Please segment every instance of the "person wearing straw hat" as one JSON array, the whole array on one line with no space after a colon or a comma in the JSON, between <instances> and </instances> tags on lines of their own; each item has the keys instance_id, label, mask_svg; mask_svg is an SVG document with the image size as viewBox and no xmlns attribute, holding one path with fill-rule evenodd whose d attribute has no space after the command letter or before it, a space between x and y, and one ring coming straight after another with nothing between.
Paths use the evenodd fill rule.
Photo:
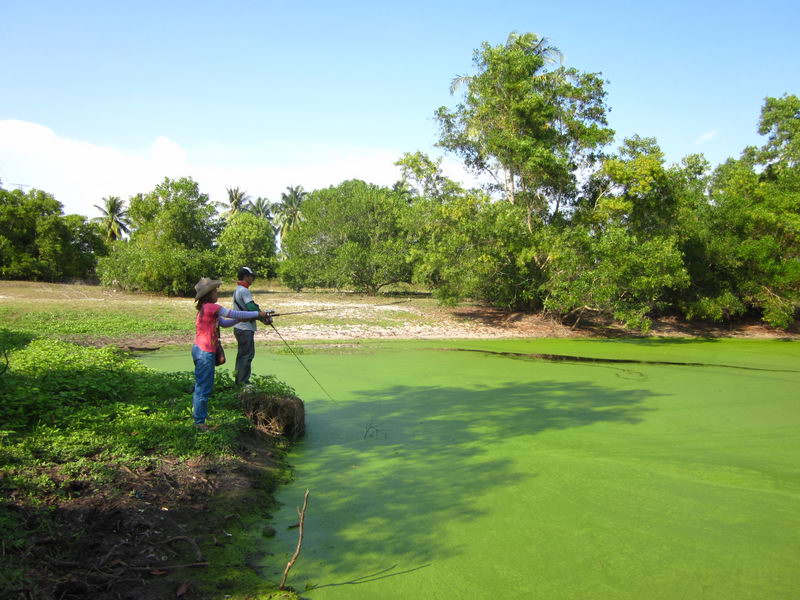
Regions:
<instances>
[{"instance_id":1,"label":"person wearing straw hat","mask_svg":"<svg viewBox=\"0 0 800 600\"><path fill-rule=\"evenodd\" d=\"M241 320L267 317L267 313L260 311L239 311L227 309L217 303L221 281L203 277L195 286L196 293L195 300L197 310L195 339L192 349L192 356L195 367L195 388L193 396L193 414L195 427L202 431L208 430L206 423L209 396L213 392L217 345L219 341L219 327L231 327Z\"/></svg>"}]
</instances>

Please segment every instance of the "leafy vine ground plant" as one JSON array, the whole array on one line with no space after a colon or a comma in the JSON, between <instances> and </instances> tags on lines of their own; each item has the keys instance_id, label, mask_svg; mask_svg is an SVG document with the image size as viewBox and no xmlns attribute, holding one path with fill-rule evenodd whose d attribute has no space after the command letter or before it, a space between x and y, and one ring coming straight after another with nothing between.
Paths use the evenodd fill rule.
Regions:
<instances>
[{"instance_id":1,"label":"leafy vine ground plant","mask_svg":"<svg viewBox=\"0 0 800 600\"><path fill-rule=\"evenodd\" d=\"M0 594L60 595L86 592L97 598L115 598L122 589L138 598L157 598L189 581L196 590L202 586L202 575L182 573L188 568L209 562L205 545L213 541L214 533L199 532L190 525L202 513L204 523L214 523L213 496L225 488L226 478L243 477L242 440L254 434L239 405L238 392L228 371L218 371L212 398L214 429L201 435L191 427L190 404L193 376L190 372L168 373L153 371L119 349L83 347L54 339L35 339L27 343L24 336L2 329L0 345L10 348L8 370L1 376L0 431L0 525L5 565L0 583ZM248 475L270 490L281 479L280 446L262 440L247 450L248 461L257 454L274 459L274 466ZM293 389L273 377L253 377L253 387L270 396L294 395ZM223 528L230 530L237 526L229 514ZM230 484L230 489L252 489L252 485ZM185 538L185 547L169 549Z\"/></svg>"}]
</instances>

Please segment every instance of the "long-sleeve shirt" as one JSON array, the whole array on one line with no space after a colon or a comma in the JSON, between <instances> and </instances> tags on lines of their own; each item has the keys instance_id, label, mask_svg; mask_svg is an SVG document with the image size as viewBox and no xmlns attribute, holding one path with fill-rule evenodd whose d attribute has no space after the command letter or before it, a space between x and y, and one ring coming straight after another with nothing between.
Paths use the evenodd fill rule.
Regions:
<instances>
[{"instance_id":1,"label":"long-sleeve shirt","mask_svg":"<svg viewBox=\"0 0 800 600\"><path fill-rule=\"evenodd\" d=\"M239 319L248 319L257 318L259 315L258 311L237 311L228 309L216 303L204 303L198 313L196 319L196 334L194 343L202 350L208 352L215 352L217 340L218 342L217 326L230 327L237 323Z\"/></svg>"}]
</instances>

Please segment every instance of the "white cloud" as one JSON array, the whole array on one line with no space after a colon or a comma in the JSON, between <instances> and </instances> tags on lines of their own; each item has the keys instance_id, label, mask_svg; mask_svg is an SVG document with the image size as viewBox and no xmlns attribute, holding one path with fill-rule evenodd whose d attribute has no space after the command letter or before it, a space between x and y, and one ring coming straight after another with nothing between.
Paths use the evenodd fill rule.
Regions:
<instances>
[{"instance_id":1,"label":"white cloud","mask_svg":"<svg viewBox=\"0 0 800 600\"><path fill-rule=\"evenodd\" d=\"M39 124L15 120L0 120L0 175L6 188L22 184L49 192L64 205L64 213L77 213L92 217L100 214L92 205L101 204L102 197L112 195L126 199L135 193L151 191L165 177L191 176L213 200L225 201L227 187L238 187L254 198L260 195L276 201L288 185L301 185L308 191L337 184L347 179L356 178L382 185L391 185L400 177L400 170L392 164L408 149L372 148L344 145L334 146L317 144L307 145L273 142L258 148L248 148L212 145L193 150L165 137L158 137L147 151L133 151L62 137L47 127ZM464 181L468 179L460 164L446 160L445 169L449 176ZM203 158L193 160L193 154Z\"/></svg>"},{"instance_id":2,"label":"white cloud","mask_svg":"<svg viewBox=\"0 0 800 600\"><path fill-rule=\"evenodd\" d=\"M693 143L695 146L703 144L715 138L719 132L717 129L715 129L704 133L697 138Z\"/></svg>"}]
</instances>

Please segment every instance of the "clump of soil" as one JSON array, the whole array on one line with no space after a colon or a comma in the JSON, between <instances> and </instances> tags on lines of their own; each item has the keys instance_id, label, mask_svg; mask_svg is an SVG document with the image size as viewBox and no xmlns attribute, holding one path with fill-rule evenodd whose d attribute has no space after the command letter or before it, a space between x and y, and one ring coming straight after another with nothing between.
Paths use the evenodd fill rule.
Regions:
<instances>
[{"instance_id":1,"label":"clump of soil","mask_svg":"<svg viewBox=\"0 0 800 600\"><path fill-rule=\"evenodd\" d=\"M197 599L202 597L196 583L200 571L210 566L201 549L232 542L225 532L241 516L234 511L237 506L269 505L264 502L264 486L274 488L280 466L278 458L282 453L274 441L256 433L240 440L239 454L232 458L183 460L166 456L150 467L137 470L116 464L112 482L100 484L71 478L52 468L47 474L57 483L52 493L35 501L9 496L7 508L29 533L23 547L11 551L4 546L4 560L25 571L27 583L13 590L0 584L0 597L30 600L36 599L151 600L167 598Z\"/></svg>"},{"instance_id":2,"label":"clump of soil","mask_svg":"<svg viewBox=\"0 0 800 600\"><path fill-rule=\"evenodd\" d=\"M277 396L254 390L250 392L246 390L239 395L244 413L248 417L258 431L273 437L285 437L291 440L295 440L305 432L304 402L296 396Z\"/></svg>"}]
</instances>

